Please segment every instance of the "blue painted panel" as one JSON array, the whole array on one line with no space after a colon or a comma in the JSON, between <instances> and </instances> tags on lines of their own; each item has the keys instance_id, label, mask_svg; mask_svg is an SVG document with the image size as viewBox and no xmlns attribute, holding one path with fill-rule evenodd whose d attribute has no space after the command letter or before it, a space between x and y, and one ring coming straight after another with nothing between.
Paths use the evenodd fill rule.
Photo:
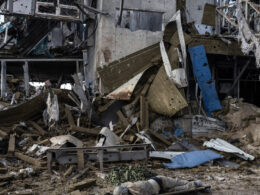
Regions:
<instances>
[{"instance_id":1,"label":"blue painted panel","mask_svg":"<svg viewBox=\"0 0 260 195\"><path fill-rule=\"evenodd\" d=\"M197 81L200 82L208 82L212 80L212 77L209 65L208 60L206 56L206 52L204 46L202 45L200 46L193 47L189 49L190 55L193 65L193 69L194 75Z\"/></svg>"},{"instance_id":2,"label":"blue painted panel","mask_svg":"<svg viewBox=\"0 0 260 195\"><path fill-rule=\"evenodd\" d=\"M184 168L192 168L210 161L213 160L223 158L223 156L217 153L210 150L203 150L199 151L187 152L179 155L171 159L172 162L170 163L164 163L164 167L165 166L171 169Z\"/></svg>"},{"instance_id":3,"label":"blue painted panel","mask_svg":"<svg viewBox=\"0 0 260 195\"><path fill-rule=\"evenodd\" d=\"M194 76L202 92L203 100L205 109L209 114L210 116L212 111L220 110L222 109L215 86L215 82L213 80L212 82L212 77L210 69L207 58L205 49L203 45L199 46L198 46L190 48L189 51L193 67Z\"/></svg>"},{"instance_id":4,"label":"blue painted panel","mask_svg":"<svg viewBox=\"0 0 260 195\"><path fill-rule=\"evenodd\" d=\"M199 84L200 88L202 92L203 101L204 105L206 111L210 112L223 109L222 108L222 107L219 100L218 95L216 91L215 85L215 81L214 83L213 81L209 83L201 82Z\"/></svg>"}]
</instances>

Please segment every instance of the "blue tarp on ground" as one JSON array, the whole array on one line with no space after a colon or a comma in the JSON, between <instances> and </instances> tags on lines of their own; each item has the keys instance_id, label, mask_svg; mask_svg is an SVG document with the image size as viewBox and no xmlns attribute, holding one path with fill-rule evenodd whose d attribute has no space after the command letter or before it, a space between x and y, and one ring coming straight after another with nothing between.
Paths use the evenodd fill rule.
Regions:
<instances>
[{"instance_id":1,"label":"blue tarp on ground","mask_svg":"<svg viewBox=\"0 0 260 195\"><path fill-rule=\"evenodd\" d=\"M172 162L170 163L164 163L164 167L165 166L171 169L184 168L192 168L210 161L213 160L223 158L223 156L217 153L210 150L199 150L201 151L196 151L184 153L177 156L171 159Z\"/></svg>"},{"instance_id":2,"label":"blue tarp on ground","mask_svg":"<svg viewBox=\"0 0 260 195\"><path fill-rule=\"evenodd\" d=\"M193 66L193 71L195 79L197 82L202 92L204 106L209 115L211 115L211 112L219 110L223 109L222 108L216 90L215 86L215 82L212 79L212 77L205 49L203 45L199 46L198 46L190 48L189 51L191 59Z\"/></svg>"}]
</instances>

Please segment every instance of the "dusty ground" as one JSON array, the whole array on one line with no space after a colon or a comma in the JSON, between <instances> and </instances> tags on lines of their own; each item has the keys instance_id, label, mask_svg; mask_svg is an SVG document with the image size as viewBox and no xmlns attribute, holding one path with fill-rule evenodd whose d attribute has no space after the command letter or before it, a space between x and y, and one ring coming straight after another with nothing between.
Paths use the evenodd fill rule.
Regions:
<instances>
[{"instance_id":1,"label":"dusty ground","mask_svg":"<svg viewBox=\"0 0 260 195\"><path fill-rule=\"evenodd\" d=\"M241 161L240 168L226 168L210 164L191 169L170 170L162 167L161 162L156 160L151 163L148 163L152 171L156 172L157 174L172 177L176 177L187 180L201 180L206 184L211 186L211 194L216 195L221 194L244 195L260 194L260 166L257 162L257 160L253 163ZM68 187L70 183L70 179L64 179L59 173L55 174L50 174L45 171L38 176L22 179L12 181L8 188L0 188L0 192L4 194L8 194L7 191L12 192L24 189L33 189L34 194L70 194L68 191ZM86 190L81 191L82 194L101 194L112 193L114 186L97 176L97 172L90 171L79 180L86 178L93 178L97 179L97 185ZM121 166L124 164L112 164L115 166ZM130 163L134 166L137 163Z\"/></svg>"}]
</instances>

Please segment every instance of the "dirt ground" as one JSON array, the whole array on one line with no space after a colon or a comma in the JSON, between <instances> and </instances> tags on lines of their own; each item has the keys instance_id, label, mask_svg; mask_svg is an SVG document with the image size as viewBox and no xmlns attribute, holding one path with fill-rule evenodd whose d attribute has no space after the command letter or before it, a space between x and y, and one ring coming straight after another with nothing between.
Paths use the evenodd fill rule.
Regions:
<instances>
[{"instance_id":1,"label":"dirt ground","mask_svg":"<svg viewBox=\"0 0 260 195\"><path fill-rule=\"evenodd\" d=\"M233 195L245 195L260 194L260 165L257 160L253 163L241 160L240 167L238 168L227 168L216 165L209 164L190 169L186 169L170 170L163 167L161 161L158 160L154 161L150 161L147 166L154 172L160 175L187 180L200 180L205 184L211 186L211 193L196 193L199 194L207 194L218 195L222 194ZM36 176L17 180L13 180L8 188L0 188L1 194L16 194L15 191L27 189L32 189L33 194L40 194L44 195L53 194L71 194L68 187L71 182L70 179L65 179L62 175L57 172L50 174L46 171L45 171ZM90 171L79 180L79 181L92 178L96 179L96 185L88 189L81 191L81 194L107 194L112 193L115 186L109 183L106 179L102 179L99 175L105 175L95 171ZM106 165L111 167L122 166L124 165L121 163ZM138 163L128 163L127 166L141 164L145 167L145 162Z\"/></svg>"}]
</instances>

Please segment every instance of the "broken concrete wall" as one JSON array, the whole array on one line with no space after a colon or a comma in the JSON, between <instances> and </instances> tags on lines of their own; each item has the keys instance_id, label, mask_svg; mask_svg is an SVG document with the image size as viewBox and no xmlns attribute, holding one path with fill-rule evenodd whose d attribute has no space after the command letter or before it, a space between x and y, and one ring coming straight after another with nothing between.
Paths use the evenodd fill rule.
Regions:
<instances>
[{"instance_id":1,"label":"broken concrete wall","mask_svg":"<svg viewBox=\"0 0 260 195\"><path fill-rule=\"evenodd\" d=\"M195 22L195 24L201 24L204 10L204 7L206 3L215 5L215 0L201 0L197 1L193 0L186 0L186 12L187 22Z\"/></svg>"},{"instance_id":2,"label":"broken concrete wall","mask_svg":"<svg viewBox=\"0 0 260 195\"><path fill-rule=\"evenodd\" d=\"M139 21L141 16L135 13L140 12L143 15L153 13L157 14L162 15L161 29L160 31L138 30L132 31L128 28L116 27L118 13L120 9L120 0L111 0L107 1L103 0L100 0L98 4L98 9L110 14L105 16L100 16L96 35L95 56L95 63L96 68L92 69L94 70L98 67L104 65L128 55L158 42L162 39L163 31L163 27L169 20L176 11L176 5L175 0L158 0L154 1L144 0L125 0L124 7L124 11L128 11L130 13L125 13L124 16L125 17L130 14L132 18L136 19L137 24L135 25L140 27L140 23L145 23L145 21ZM153 23L153 21L149 21L149 17L147 22ZM123 18L122 21L127 20L127 18ZM135 16L132 15L134 11Z\"/></svg>"}]
</instances>

